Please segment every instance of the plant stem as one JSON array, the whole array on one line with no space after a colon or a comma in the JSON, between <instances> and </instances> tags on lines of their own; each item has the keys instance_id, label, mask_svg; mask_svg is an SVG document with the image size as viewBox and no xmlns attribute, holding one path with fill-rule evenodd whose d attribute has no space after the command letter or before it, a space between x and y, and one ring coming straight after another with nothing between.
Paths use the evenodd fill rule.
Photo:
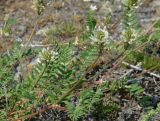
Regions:
<instances>
[{"instance_id":1,"label":"plant stem","mask_svg":"<svg viewBox=\"0 0 160 121\"><path fill-rule=\"evenodd\" d=\"M46 70L48 66L48 63L46 61L45 66L42 72L39 76L39 77L36 81L36 82L33 87L34 88L35 88L42 77Z\"/></svg>"},{"instance_id":2,"label":"plant stem","mask_svg":"<svg viewBox=\"0 0 160 121\"><path fill-rule=\"evenodd\" d=\"M6 105L6 121L8 120L8 102L7 89L5 84L4 86L4 92Z\"/></svg>"}]
</instances>

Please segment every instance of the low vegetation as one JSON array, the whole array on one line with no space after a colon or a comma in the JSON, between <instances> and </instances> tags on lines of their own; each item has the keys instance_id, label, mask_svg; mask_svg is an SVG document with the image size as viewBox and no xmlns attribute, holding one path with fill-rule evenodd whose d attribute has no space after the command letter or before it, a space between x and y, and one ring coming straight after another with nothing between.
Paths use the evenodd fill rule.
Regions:
<instances>
[{"instance_id":1,"label":"low vegetation","mask_svg":"<svg viewBox=\"0 0 160 121\"><path fill-rule=\"evenodd\" d=\"M27 121L34 120L38 121L42 120L47 121L53 120L70 121L90 121L92 118L98 121L107 120L117 120L119 110L122 110L122 98L131 101L136 101L139 108L143 109L143 112L134 120L148 121L151 117L160 112L160 108L159 104L152 105L148 104L151 97L150 95L145 95L146 89L145 85L141 83L142 80L135 78L140 76L145 78L146 74L155 79L155 81L160 79L160 77L157 73L160 69L160 45L159 40L160 36L159 32L160 26L160 21L155 21L152 26L146 30L141 27L138 23L135 10L141 5L137 0L123 0L124 12L122 18L122 26L123 30L117 40L112 38L109 32L110 18L106 18L105 23L98 23L93 9L87 12L85 24L78 28L75 24L67 23L54 27L46 28L35 33L35 28L33 28L32 33L28 41L24 43L19 40L14 41L11 48L7 51L0 54L0 121L19 121L23 120ZM44 0L35 0L34 4L37 12L37 20L35 27L40 20L44 10L47 9L48 5ZM12 32L11 30L12 26L16 21L8 17L4 19L4 25L0 31L2 36L7 36ZM32 38L33 34L43 34L45 40L47 40L46 44L31 45ZM116 70L125 71L123 74L116 76ZM116 95L120 96L117 99ZM150 32L152 28L154 31Z\"/></svg>"}]
</instances>

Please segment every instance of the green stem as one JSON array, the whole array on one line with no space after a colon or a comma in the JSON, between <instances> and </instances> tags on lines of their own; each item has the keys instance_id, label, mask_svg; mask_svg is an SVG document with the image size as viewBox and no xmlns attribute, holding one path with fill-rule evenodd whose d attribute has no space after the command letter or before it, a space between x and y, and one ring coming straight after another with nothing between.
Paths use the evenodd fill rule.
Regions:
<instances>
[{"instance_id":1,"label":"green stem","mask_svg":"<svg viewBox=\"0 0 160 121\"><path fill-rule=\"evenodd\" d=\"M39 76L39 77L36 81L36 82L33 87L34 88L35 88L40 80L44 74L48 66L48 63L46 61L45 66L42 72Z\"/></svg>"}]
</instances>

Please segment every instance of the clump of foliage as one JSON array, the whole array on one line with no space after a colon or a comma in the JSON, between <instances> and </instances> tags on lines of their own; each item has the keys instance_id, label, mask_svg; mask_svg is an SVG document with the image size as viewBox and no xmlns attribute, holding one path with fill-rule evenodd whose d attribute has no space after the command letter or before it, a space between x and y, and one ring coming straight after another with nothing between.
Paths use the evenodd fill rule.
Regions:
<instances>
[{"instance_id":1,"label":"clump of foliage","mask_svg":"<svg viewBox=\"0 0 160 121\"><path fill-rule=\"evenodd\" d=\"M2 28L0 28L0 35L3 36L9 36L10 32L11 34L11 30L12 24L13 26L16 22L16 20L9 17L9 15L6 15L4 18L4 24Z\"/></svg>"},{"instance_id":2,"label":"clump of foliage","mask_svg":"<svg viewBox=\"0 0 160 121\"><path fill-rule=\"evenodd\" d=\"M151 120L153 116L160 113L160 106L159 103L156 109L152 109L147 112L147 113L142 116L141 115L140 121L144 121Z\"/></svg>"},{"instance_id":3,"label":"clump of foliage","mask_svg":"<svg viewBox=\"0 0 160 121\"><path fill-rule=\"evenodd\" d=\"M52 41L52 47L47 47L42 49L32 48L27 49L22 47L20 42L15 42L12 49L1 55L0 62L0 84L1 88L0 95L3 99L3 104L0 114L2 120L24 120L34 115L33 109L39 106L49 105L53 107L49 109L54 109L57 104L60 107L64 107L68 115L69 119L75 121L82 120L85 115L90 113L94 113L94 111L99 110L96 112L102 112L101 114L107 115L119 109L120 105L113 100L113 94L120 90L128 90L129 96L137 97L145 90L139 84L135 84L127 86L127 83L125 79L118 79L113 81L105 80L100 80L99 77L105 72L110 73L125 60L130 61L134 59L141 61L145 58L140 54L145 53L140 48L153 39L153 34L147 36L146 34L138 35L137 33L142 31L137 24L135 13L136 6L138 4L136 0L124 0L124 11L122 39L120 43L111 39L106 27L98 26L93 11L90 11L87 16L86 27L83 34L74 41L64 42L60 42L56 40ZM24 66L21 68L21 62L24 58L33 56L32 60L36 60L36 65L28 64L29 72L23 74L17 69L28 68ZM103 57L111 52L116 53L117 56L112 59L108 58L103 60L102 68L95 70L96 64L97 66ZM38 14L41 14L46 4L41 0L36 1ZM74 28L67 23L65 31L61 31L64 35L66 30L71 36L74 32ZM44 110L38 112L42 113L45 112ZM14 76L18 73L17 78ZM90 77L86 77L89 73ZM94 83L96 81L99 83ZM98 114L102 117L104 116Z\"/></svg>"}]
</instances>

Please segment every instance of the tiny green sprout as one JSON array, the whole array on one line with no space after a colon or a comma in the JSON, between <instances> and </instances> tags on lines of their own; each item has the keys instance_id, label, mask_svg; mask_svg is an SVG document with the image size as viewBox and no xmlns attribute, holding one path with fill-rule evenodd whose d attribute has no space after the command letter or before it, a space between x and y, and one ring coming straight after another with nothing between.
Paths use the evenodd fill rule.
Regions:
<instances>
[{"instance_id":1,"label":"tiny green sprout","mask_svg":"<svg viewBox=\"0 0 160 121\"><path fill-rule=\"evenodd\" d=\"M2 28L0 28L0 35L5 36L9 36L11 34L11 30L12 24L13 26L16 22L16 20L12 18L10 18L8 14L4 17L4 24Z\"/></svg>"},{"instance_id":2,"label":"tiny green sprout","mask_svg":"<svg viewBox=\"0 0 160 121\"><path fill-rule=\"evenodd\" d=\"M107 16L104 18L105 24L107 24L111 23L111 16Z\"/></svg>"}]
</instances>

